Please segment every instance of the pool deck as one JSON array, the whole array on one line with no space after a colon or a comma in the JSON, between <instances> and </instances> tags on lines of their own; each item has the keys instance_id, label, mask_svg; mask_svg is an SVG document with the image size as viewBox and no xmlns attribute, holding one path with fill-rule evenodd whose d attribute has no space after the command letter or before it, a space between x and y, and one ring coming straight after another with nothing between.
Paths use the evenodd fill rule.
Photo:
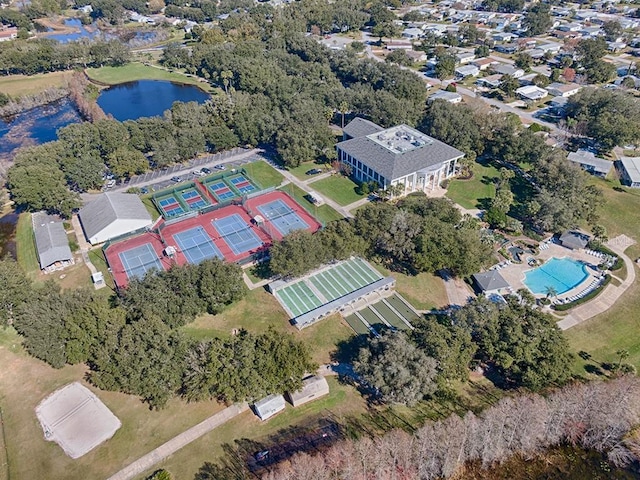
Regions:
<instances>
[{"instance_id":1,"label":"pool deck","mask_svg":"<svg viewBox=\"0 0 640 480\"><path fill-rule=\"evenodd\" d=\"M503 267L498 271L514 290L527 287L524 282L525 276L525 272L534 268L528 265L527 259L531 257L536 258L541 264L552 258L563 258L565 257L584 262L587 266L588 277L575 287L557 297L560 300L576 295L582 291L592 282L599 279L600 274L595 268L603 259L589 254L582 250L571 250L554 243L547 243L548 248L541 249L537 255L527 254L523 254L523 262L520 264L513 263ZM545 294L536 294L536 298L543 298Z\"/></svg>"}]
</instances>

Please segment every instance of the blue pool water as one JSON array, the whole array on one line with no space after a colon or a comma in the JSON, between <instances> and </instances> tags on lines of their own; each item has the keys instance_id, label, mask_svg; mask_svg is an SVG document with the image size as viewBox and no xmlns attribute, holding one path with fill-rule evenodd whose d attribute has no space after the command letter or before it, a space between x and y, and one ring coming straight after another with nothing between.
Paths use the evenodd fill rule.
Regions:
<instances>
[{"instance_id":1,"label":"blue pool water","mask_svg":"<svg viewBox=\"0 0 640 480\"><path fill-rule=\"evenodd\" d=\"M546 294L549 287L553 287L558 294L562 294L574 288L586 279L588 276L587 268L583 263L569 258L552 258L541 266L529 271L525 272L525 277L524 284L535 294Z\"/></svg>"}]
</instances>

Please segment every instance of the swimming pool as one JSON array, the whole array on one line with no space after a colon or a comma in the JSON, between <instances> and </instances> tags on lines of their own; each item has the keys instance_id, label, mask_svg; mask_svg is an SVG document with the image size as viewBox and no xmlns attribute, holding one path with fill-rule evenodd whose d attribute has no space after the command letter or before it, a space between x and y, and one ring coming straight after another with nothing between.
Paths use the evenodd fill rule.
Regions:
<instances>
[{"instance_id":1,"label":"swimming pool","mask_svg":"<svg viewBox=\"0 0 640 480\"><path fill-rule=\"evenodd\" d=\"M562 294L574 288L585 280L589 276L586 266L581 262L568 258L554 258L549 260L539 267L525 272L525 277L524 284L535 294L547 294L549 288L553 288L557 294Z\"/></svg>"}]
</instances>

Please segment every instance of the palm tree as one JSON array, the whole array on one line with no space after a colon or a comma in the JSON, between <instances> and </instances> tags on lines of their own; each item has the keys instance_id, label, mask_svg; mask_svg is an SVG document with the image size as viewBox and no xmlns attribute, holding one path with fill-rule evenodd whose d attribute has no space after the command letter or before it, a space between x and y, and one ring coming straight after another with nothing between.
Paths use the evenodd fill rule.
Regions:
<instances>
[{"instance_id":1,"label":"palm tree","mask_svg":"<svg viewBox=\"0 0 640 480\"><path fill-rule=\"evenodd\" d=\"M619 370L621 366L623 360L624 360L630 356L629 352L630 351L622 349L624 350L619 350L615 353L619 356L619 361L618 363L617 370Z\"/></svg>"},{"instance_id":2,"label":"palm tree","mask_svg":"<svg viewBox=\"0 0 640 480\"><path fill-rule=\"evenodd\" d=\"M546 298L548 299L551 297L557 297L557 295L558 293L556 288L552 286L547 286L545 289L546 294Z\"/></svg>"}]
</instances>

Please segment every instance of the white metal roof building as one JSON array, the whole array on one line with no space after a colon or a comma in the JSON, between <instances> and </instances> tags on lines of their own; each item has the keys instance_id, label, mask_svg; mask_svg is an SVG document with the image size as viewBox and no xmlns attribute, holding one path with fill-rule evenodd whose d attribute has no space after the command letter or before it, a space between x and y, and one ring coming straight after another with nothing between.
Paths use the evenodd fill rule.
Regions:
<instances>
[{"instance_id":1,"label":"white metal roof building","mask_svg":"<svg viewBox=\"0 0 640 480\"><path fill-rule=\"evenodd\" d=\"M575 152L571 152L567 155L568 160L581 166L582 169L593 175L605 178L611 170L613 166L612 162L595 156L592 152L580 149Z\"/></svg>"},{"instance_id":2,"label":"white metal roof building","mask_svg":"<svg viewBox=\"0 0 640 480\"><path fill-rule=\"evenodd\" d=\"M622 157L619 162L620 166L620 171L623 181L629 186L635 188L640 188L640 157Z\"/></svg>"},{"instance_id":3,"label":"white metal roof building","mask_svg":"<svg viewBox=\"0 0 640 480\"><path fill-rule=\"evenodd\" d=\"M300 390L293 392L287 392L287 396L291 404L296 407L325 395L329 394L329 386L325 378L321 376L311 376L304 379L302 388Z\"/></svg>"},{"instance_id":4,"label":"white metal roof building","mask_svg":"<svg viewBox=\"0 0 640 480\"><path fill-rule=\"evenodd\" d=\"M102 194L95 200L84 206L78 214L86 237L92 245L99 244L111 239L146 227L152 224L151 216L138 196L134 194L112 192Z\"/></svg>"},{"instance_id":5,"label":"white metal roof building","mask_svg":"<svg viewBox=\"0 0 640 480\"><path fill-rule=\"evenodd\" d=\"M548 93L545 89L538 87L534 85L528 85L519 88L515 91L517 95L526 100L532 101L536 101L546 97Z\"/></svg>"},{"instance_id":6,"label":"white metal roof building","mask_svg":"<svg viewBox=\"0 0 640 480\"><path fill-rule=\"evenodd\" d=\"M62 269L74 263L73 255L70 249L67 236L62 222L51 216L43 212L39 212L32 215L32 222L36 247L40 268L47 273Z\"/></svg>"},{"instance_id":7,"label":"white metal roof building","mask_svg":"<svg viewBox=\"0 0 640 480\"><path fill-rule=\"evenodd\" d=\"M400 125L382 130L374 124L367 133L366 129L359 129L360 136L336 144L339 161L351 167L353 176L360 181L374 181L384 188L401 184L404 188L402 192L396 192L397 195L404 195L415 191L427 192L437 188L442 181L455 175L457 160L463 157L464 153L448 145L406 125Z\"/></svg>"},{"instance_id":8,"label":"white metal roof building","mask_svg":"<svg viewBox=\"0 0 640 480\"><path fill-rule=\"evenodd\" d=\"M262 420L266 420L281 411L285 409L286 403L284 397L278 394L272 394L254 403L253 408L256 415Z\"/></svg>"}]
</instances>

